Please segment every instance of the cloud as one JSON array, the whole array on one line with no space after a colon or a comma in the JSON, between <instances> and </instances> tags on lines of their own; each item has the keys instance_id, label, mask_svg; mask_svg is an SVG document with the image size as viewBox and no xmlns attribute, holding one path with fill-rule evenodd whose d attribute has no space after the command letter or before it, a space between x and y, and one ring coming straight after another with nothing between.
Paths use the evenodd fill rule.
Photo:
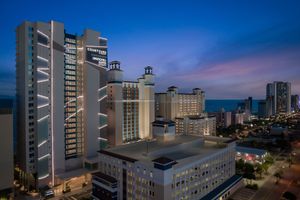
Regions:
<instances>
[{"instance_id":1,"label":"cloud","mask_svg":"<svg viewBox=\"0 0 300 200\"><path fill-rule=\"evenodd\" d=\"M288 81L292 82L292 91L295 93L300 93L299 82L296 74L300 74L300 26L290 27L282 24L258 31L249 34L249 33L218 43L212 48L207 49L207 51L197 56L199 61L191 67L180 66L173 69L171 65L166 64L162 67L166 69L167 73L158 75L157 79L158 91L164 90L169 85L174 84L185 90L189 90L194 87L201 87L205 89L208 97L213 98L243 98L250 95L259 98L265 97L265 86L267 82L278 81ZM174 63L180 63L178 59L171 62Z\"/></svg>"}]
</instances>

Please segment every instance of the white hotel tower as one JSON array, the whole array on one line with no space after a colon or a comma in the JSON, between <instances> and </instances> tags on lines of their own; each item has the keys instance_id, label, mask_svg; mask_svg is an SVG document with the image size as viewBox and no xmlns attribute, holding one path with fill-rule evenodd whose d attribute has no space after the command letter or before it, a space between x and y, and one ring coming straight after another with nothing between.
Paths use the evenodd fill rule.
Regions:
<instances>
[{"instance_id":1,"label":"white hotel tower","mask_svg":"<svg viewBox=\"0 0 300 200\"><path fill-rule=\"evenodd\" d=\"M154 120L154 77L151 66L145 67L145 73L136 81L123 81L123 71L121 70L119 61L112 61L110 65L108 73L107 94L107 102L108 107L107 111L108 117L108 139L111 146L115 146L132 141L136 141L140 139L152 138L152 133L151 124Z\"/></svg>"},{"instance_id":2,"label":"white hotel tower","mask_svg":"<svg viewBox=\"0 0 300 200\"><path fill-rule=\"evenodd\" d=\"M38 187L45 185L55 185L60 184L70 178L70 171L74 172L72 176L78 176L91 170L97 168L97 161L93 160L100 148L100 132L106 128L106 84L107 62L107 39L100 37L100 33L92 30L85 30L83 35L75 35L67 33L63 24L55 21L45 22L26 22L17 27L16 34L17 109L18 146L18 165L25 186Z\"/></svg>"}]
</instances>

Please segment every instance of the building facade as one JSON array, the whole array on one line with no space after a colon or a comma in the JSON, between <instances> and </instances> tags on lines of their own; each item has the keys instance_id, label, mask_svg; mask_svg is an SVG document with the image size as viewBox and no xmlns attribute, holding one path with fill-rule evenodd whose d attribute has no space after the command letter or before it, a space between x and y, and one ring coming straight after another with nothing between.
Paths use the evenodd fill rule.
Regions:
<instances>
[{"instance_id":1,"label":"building facade","mask_svg":"<svg viewBox=\"0 0 300 200\"><path fill-rule=\"evenodd\" d=\"M114 146L133 141L138 141L136 140L151 138L152 136L151 124L154 120L154 75L150 66L146 67L143 76L136 81L123 81L123 72L120 67L120 62L116 61L110 62L110 68L108 72L107 95L108 97L107 102L108 124L108 140L110 145Z\"/></svg>"},{"instance_id":2,"label":"building facade","mask_svg":"<svg viewBox=\"0 0 300 200\"><path fill-rule=\"evenodd\" d=\"M299 95L291 95L291 105L292 111L297 112L300 110L300 106Z\"/></svg>"},{"instance_id":3,"label":"building facade","mask_svg":"<svg viewBox=\"0 0 300 200\"><path fill-rule=\"evenodd\" d=\"M201 199L225 183L235 175L235 142L224 138L220 138L212 137L204 139L199 137L183 135L185 136L177 136L171 141L166 142L152 141L145 141L124 145L109 149L99 151L99 167L101 179L105 179L118 180L117 188L109 187L105 186L104 188L109 191L117 190L117 194L118 199L155 199L159 200L164 199ZM214 197L208 199L213 199L220 194L213 192ZM93 193L94 197L98 193Z\"/></svg>"},{"instance_id":4,"label":"building facade","mask_svg":"<svg viewBox=\"0 0 300 200\"><path fill-rule=\"evenodd\" d=\"M175 126L176 134L186 134L190 135L207 136L215 136L216 134L216 117L214 116L187 116L183 117L176 117L175 120L176 128Z\"/></svg>"},{"instance_id":5,"label":"building facade","mask_svg":"<svg viewBox=\"0 0 300 200\"><path fill-rule=\"evenodd\" d=\"M17 27L16 34L17 45L16 49L17 97L18 157L18 163L25 186L35 184L34 187L40 187L44 185L55 185L59 183L59 175L94 163L89 163L91 158L95 157L99 149L100 133L104 132L106 113L106 90L107 54L107 39L101 37L99 32L86 29L82 35L76 35L67 33L63 24L55 21L46 22L25 22Z\"/></svg>"},{"instance_id":6,"label":"building facade","mask_svg":"<svg viewBox=\"0 0 300 200\"><path fill-rule=\"evenodd\" d=\"M266 93L267 107L268 115L272 115L284 113L290 113L291 111L291 83L287 82L275 82L271 83L268 83L266 87Z\"/></svg>"},{"instance_id":7,"label":"building facade","mask_svg":"<svg viewBox=\"0 0 300 200\"><path fill-rule=\"evenodd\" d=\"M169 87L166 93L156 93L155 96L155 115L157 116L161 116L168 120L175 120L176 117L182 117L192 115L200 115L204 112L205 108L205 92L198 88L194 88L192 93L178 93L178 88L174 86L170 86L172 87Z\"/></svg>"},{"instance_id":8,"label":"building facade","mask_svg":"<svg viewBox=\"0 0 300 200\"><path fill-rule=\"evenodd\" d=\"M267 113L267 101L265 100L260 100L258 103L258 117L260 118L264 118L268 116Z\"/></svg>"},{"instance_id":9,"label":"building facade","mask_svg":"<svg viewBox=\"0 0 300 200\"><path fill-rule=\"evenodd\" d=\"M13 139L13 100L9 99L0 99L0 138L1 136L0 143L1 150L0 157L0 164L1 168L0 173L1 180L0 181L0 199L10 199L9 196L13 193L13 189L14 185L13 186L14 178L14 162Z\"/></svg>"}]
</instances>

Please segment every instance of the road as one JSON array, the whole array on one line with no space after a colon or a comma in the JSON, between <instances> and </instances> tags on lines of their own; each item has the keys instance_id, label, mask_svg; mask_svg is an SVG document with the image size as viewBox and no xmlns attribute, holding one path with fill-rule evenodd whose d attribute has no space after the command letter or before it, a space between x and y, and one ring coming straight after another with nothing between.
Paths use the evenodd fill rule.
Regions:
<instances>
[{"instance_id":1,"label":"road","mask_svg":"<svg viewBox=\"0 0 300 200\"><path fill-rule=\"evenodd\" d=\"M283 192L288 191L293 192L298 198L300 200L300 186L295 184L296 180L300 180L300 142L298 146L294 146L294 150L297 154L295 158L295 164L292 165L291 168L287 167L283 169L283 173L282 178L279 182L278 184L275 184L276 179L272 175L267 177L265 181L261 187L251 199L252 200L272 200L279 199ZM275 167L274 165L273 170L270 170L270 174L274 174L275 170L280 168L283 163L281 162L276 162ZM288 166L288 163L283 165Z\"/></svg>"}]
</instances>

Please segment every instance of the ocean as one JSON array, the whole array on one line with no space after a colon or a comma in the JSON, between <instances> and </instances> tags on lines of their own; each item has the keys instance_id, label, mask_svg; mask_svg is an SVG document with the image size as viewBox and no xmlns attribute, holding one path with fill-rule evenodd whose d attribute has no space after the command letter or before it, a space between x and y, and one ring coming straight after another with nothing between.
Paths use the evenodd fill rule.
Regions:
<instances>
[{"instance_id":1,"label":"ocean","mask_svg":"<svg viewBox=\"0 0 300 200\"><path fill-rule=\"evenodd\" d=\"M226 111L232 111L237 109L237 104L244 101L243 99L228 99L224 100L218 99L219 100L213 99L207 99L205 104L206 112L217 112L221 110L223 107L225 110ZM258 104L259 100L253 100L252 102L253 109L252 113L254 113L258 111Z\"/></svg>"}]
</instances>

